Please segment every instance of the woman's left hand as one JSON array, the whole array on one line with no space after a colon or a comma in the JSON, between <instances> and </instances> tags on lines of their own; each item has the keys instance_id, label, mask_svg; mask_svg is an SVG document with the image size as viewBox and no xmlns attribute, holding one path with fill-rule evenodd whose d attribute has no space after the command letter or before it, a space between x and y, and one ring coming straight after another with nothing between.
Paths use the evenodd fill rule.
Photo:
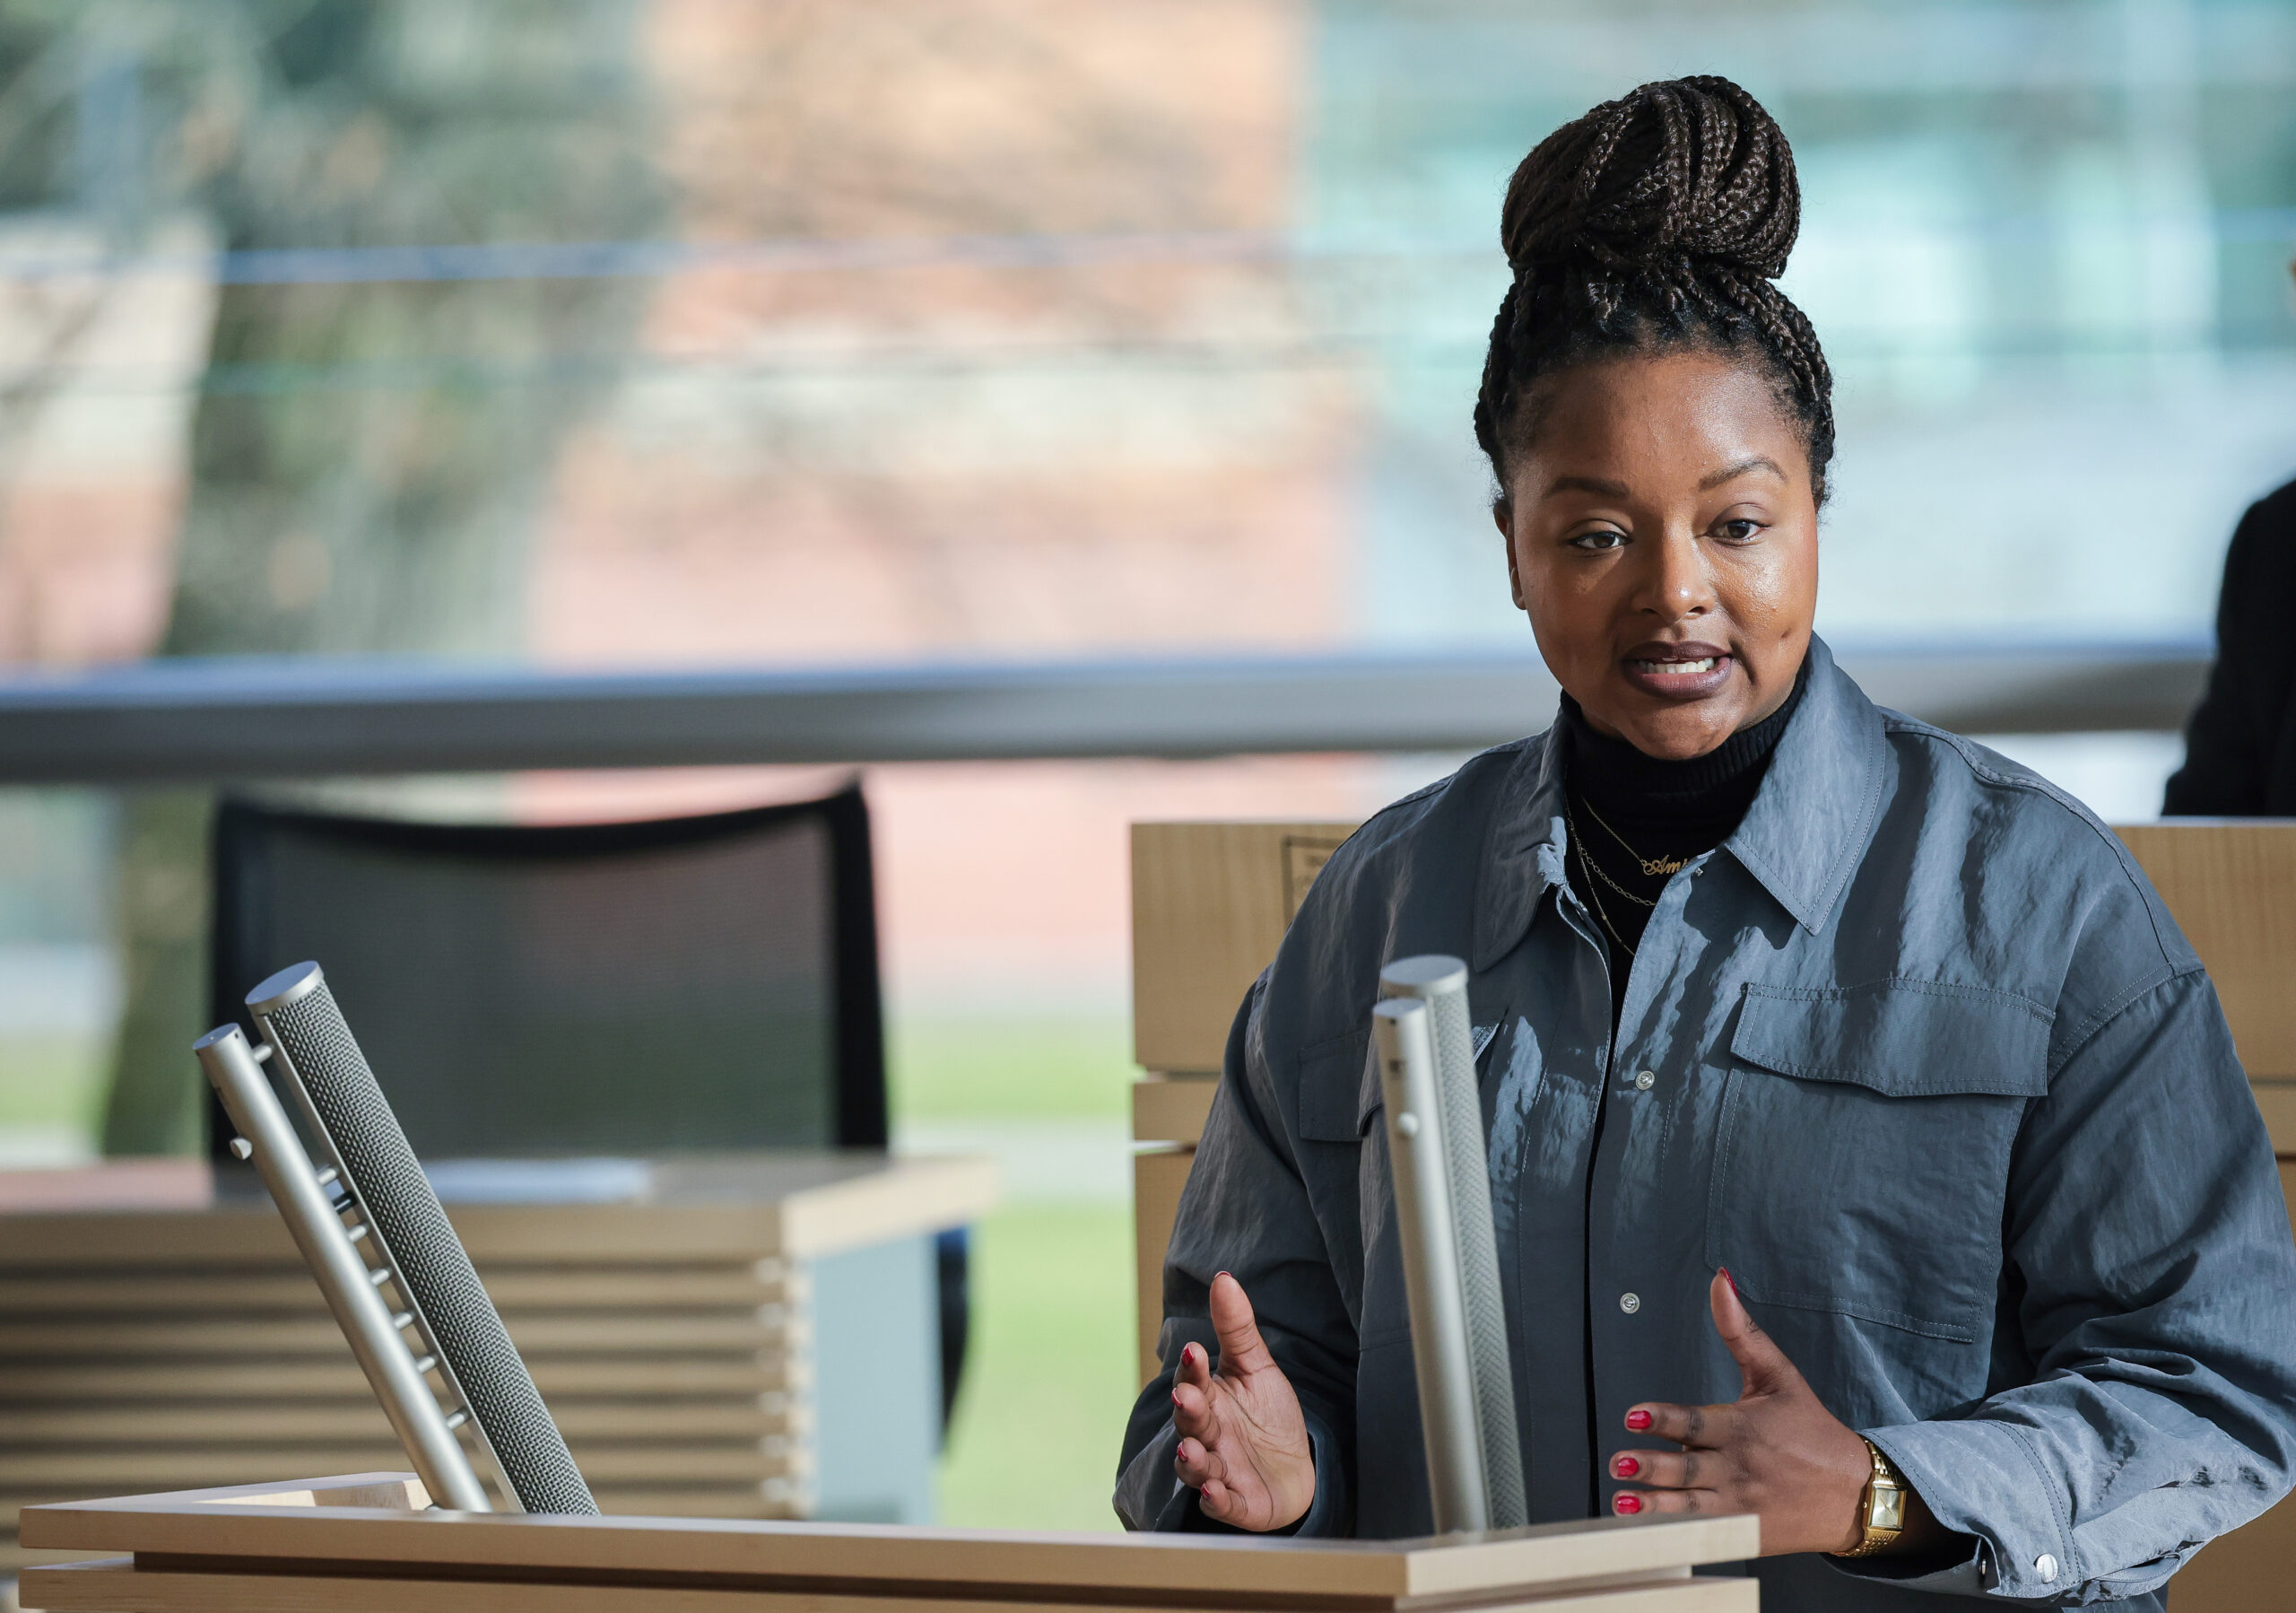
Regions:
<instances>
[{"instance_id":1,"label":"woman's left hand","mask_svg":"<svg viewBox=\"0 0 2296 1613\"><path fill-rule=\"evenodd\" d=\"M1622 1450L1608 1463L1611 1476L1648 1487L1620 1492L1613 1504L1619 1513L1759 1514L1762 1555L1846 1551L1864 1538L1859 1505L1873 1467L1864 1439L1829 1413L1798 1371L1744 1309L1726 1270L1716 1274L1709 1292L1715 1328L1743 1371L1744 1392L1735 1403L1699 1407L1643 1402L1626 1413L1627 1428L1683 1445L1683 1451Z\"/></svg>"}]
</instances>

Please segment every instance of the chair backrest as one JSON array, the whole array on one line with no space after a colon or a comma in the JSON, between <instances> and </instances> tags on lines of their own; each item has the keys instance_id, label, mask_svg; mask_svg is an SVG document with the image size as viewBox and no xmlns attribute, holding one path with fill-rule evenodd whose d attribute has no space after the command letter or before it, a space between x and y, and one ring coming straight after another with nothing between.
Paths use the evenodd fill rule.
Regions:
<instances>
[{"instance_id":1,"label":"chair backrest","mask_svg":"<svg viewBox=\"0 0 2296 1613\"><path fill-rule=\"evenodd\" d=\"M244 994L279 967L317 959L417 1152L425 1157L645 1154L675 1150L885 1146L886 1099L867 812L857 787L822 800L698 817L598 826L450 825L332 816L227 800L215 821L212 1021L245 1020Z\"/></svg>"}]
</instances>

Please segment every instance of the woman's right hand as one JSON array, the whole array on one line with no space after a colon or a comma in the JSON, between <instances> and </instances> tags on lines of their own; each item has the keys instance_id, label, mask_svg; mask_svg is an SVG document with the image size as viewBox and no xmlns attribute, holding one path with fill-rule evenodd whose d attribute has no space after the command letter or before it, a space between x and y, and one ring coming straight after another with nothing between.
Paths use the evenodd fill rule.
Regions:
<instances>
[{"instance_id":1,"label":"woman's right hand","mask_svg":"<svg viewBox=\"0 0 2296 1613\"><path fill-rule=\"evenodd\" d=\"M1178 1477L1198 1493L1204 1515L1236 1528L1262 1532L1285 1527L1305 1515L1316 1494L1313 1451L1295 1392L1261 1339L1249 1301L1236 1278L1223 1271L1212 1281L1209 1297L1210 1318L1222 1353L1219 1372L1212 1373L1205 1350L1194 1342L1184 1347L1172 1391L1175 1426L1180 1436L1175 1463Z\"/></svg>"}]
</instances>

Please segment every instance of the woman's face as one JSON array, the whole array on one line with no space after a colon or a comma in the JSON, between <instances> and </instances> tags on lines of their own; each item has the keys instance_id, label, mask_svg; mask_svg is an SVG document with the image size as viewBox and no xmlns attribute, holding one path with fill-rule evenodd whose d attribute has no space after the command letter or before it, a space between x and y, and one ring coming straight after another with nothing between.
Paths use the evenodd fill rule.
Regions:
<instances>
[{"instance_id":1,"label":"woman's face","mask_svg":"<svg viewBox=\"0 0 2296 1613\"><path fill-rule=\"evenodd\" d=\"M1595 728L1656 757L1686 759L1710 752L1733 732L1773 712L1789 695L1812 631L1818 573L1816 509L1801 431L1779 405L1768 377L1723 356L1694 350L1600 361L1560 372L1542 383L1535 433L1508 457L1508 504L1499 516L1516 604L1526 612L1545 662Z\"/></svg>"}]
</instances>

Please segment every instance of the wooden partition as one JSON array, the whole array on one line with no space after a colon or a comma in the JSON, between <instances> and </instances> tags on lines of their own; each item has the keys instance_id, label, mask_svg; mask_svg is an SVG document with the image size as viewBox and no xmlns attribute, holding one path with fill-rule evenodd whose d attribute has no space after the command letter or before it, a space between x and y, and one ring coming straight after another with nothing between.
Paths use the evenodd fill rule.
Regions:
<instances>
[{"instance_id":1,"label":"wooden partition","mask_svg":"<svg viewBox=\"0 0 2296 1613\"><path fill-rule=\"evenodd\" d=\"M1272 957L1317 870L1355 825L1348 823L1146 823L1133 826L1135 1056L1145 1072L1135 1090L1135 1186L1141 1380L1156 1373L1162 1260L1178 1200L1216 1083L1230 1024L1245 991ZM2283 1186L2296 1201L2296 821L2179 820L2118 829L2211 972L2280 1161ZM2285 1606L2276 1565L2296 1560L2296 1500L2203 1553L2177 1580L2179 1600L2201 1608L2263 1609Z\"/></svg>"},{"instance_id":2,"label":"wooden partition","mask_svg":"<svg viewBox=\"0 0 2296 1613\"><path fill-rule=\"evenodd\" d=\"M1313 879L1330 855L1356 826L1352 822L1135 824L1132 831L1135 1058L1145 1073L1134 1090L1136 1293L1142 1382L1156 1374L1162 1260L1179 1198L1222 1063L1228 1034L1242 998L1274 952Z\"/></svg>"},{"instance_id":3,"label":"wooden partition","mask_svg":"<svg viewBox=\"0 0 2296 1613\"><path fill-rule=\"evenodd\" d=\"M2122 827L2117 831L2140 862L2208 970L2218 990L2241 1059L2281 1156L2296 1156L2296 821L2177 820Z\"/></svg>"},{"instance_id":4,"label":"wooden partition","mask_svg":"<svg viewBox=\"0 0 2296 1613\"><path fill-rule=\"evenodd\" d=\"M2210 972L2279 1159L2283 1187L2292 1204L2292 1230L2296 1232L2296 821L2173 820L2117 828ZM2289 1501L2205 1550L2173 1582L2178 1604L2235 1613L2285 1608L2291 1602L2286 1565L2296 1560L2296 1501Z\"/></svg>"},{"instance_id":5,"label":"wooden partition","mask_svg":"<svg viewBox=\"0 0 2296 1613\"><path fill-rule=\"evenodd\" d=\"M1755 1519L1603 1520L1445 1540L1309 1541L1209 1535L1052 1534L629 1517L561 1518L416 1512L428 1499L410 1475L370 1474L38 1507L24 1514L26 1537L39 1546L103 1555L100 1560L26 1571L22 1600L51 1613L211 1613L326 1609L331 1613L1100 1613L1186 1608L1195 1613L1391 1613L1436 1604L1451 1613L1532 1606L1553 1613L1752 1613L1758 1589L1750 1579L1691 1577L1693 1566L1742 1560L1759 1549Z\"/></svg>"}]
</instances>

